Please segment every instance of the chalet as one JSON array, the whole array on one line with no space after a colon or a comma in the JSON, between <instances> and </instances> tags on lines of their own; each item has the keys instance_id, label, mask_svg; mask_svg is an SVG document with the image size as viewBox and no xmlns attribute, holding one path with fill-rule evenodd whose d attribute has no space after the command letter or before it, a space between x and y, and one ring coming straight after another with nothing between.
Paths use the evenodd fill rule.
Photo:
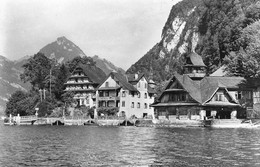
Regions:
<instances>
[{"instance_id":1,"label":"chalet","mask_svg":"<svg viewBox=\"0 0 260 167\"><path fill-rule=\"evenodd\" d=\"M79 106L84 105L90 107L96 106L95 105L95 100L96 102L95 95L96 89L102 80L102 76L97 76L93 71L92 67L88 65L85 65L79 64L72 73L72 75L70 76L65 84L66 88L65 87L65 91L70 91L74 93L75 94L74 99L78 100L77 101L77 105Z\"/></svg>"},{"instance_id":2,"label":"chalet","mask_svg":"<svg viewBox=\"0 0 260 167\"><path fill-rule=\"evenodd\" d=\"M160 119L205 119L209 118L226 119L233 119L246 117L246 113L244 109L252 107L253 101L253 88L240 86L245 82L245 79L241 77L233 77L211 76L206 76L205 67L206 67L201 57L197 53L192 53L187 56L186 63L184 67L184 74L182 75L175 73L170 80L156 102L152 105L155 109L156 116ZM246 108L243 104L247 105Z\"/></svg>"},{"instance_id":3,"label":"chalet","mask_svg":"<svg viewBox=\"0 0 260 167\"><path fill-rule=\"evenodd\" d=\"M154 90L149 86L148 81L145 76L140 74L130 75L126 76L115 72L111 72L105 80L105 81L100 84L97 90L97 101L98 107L117 107L119 111L118 114L120 116L124 116L128 118L134 116L138 118L154 118L154 109L150 106L154 101Z\"/></svg>"}]
</instances>

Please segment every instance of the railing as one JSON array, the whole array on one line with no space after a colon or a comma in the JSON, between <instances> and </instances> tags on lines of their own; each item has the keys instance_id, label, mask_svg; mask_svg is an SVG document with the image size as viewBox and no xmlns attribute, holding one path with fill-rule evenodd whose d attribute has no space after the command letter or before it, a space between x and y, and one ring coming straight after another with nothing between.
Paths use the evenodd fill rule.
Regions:
<instances>
[{"instance_id":1,"label":"railing","mask_svg":"<svg viewBox=\"0 0 260 167\"><path fill-rule=\"evenodd\" d=\"M111 96L109 97L99 97L99 100L107 100L105 101L110 100L120 100L120 97L115 97Z\"/></svg>"},{"instance_id":2,"label":"railing","mask_svg":"<svg viewBox=\"0 0 260 167\"><path fill-rule=\"evenodd\" d=\"M20 116L20 120L36 120L38 118L34 115L30 115L32 116ZM17 115L17 117L18 117L18 116Z\"/></svg>"}]
</instances>

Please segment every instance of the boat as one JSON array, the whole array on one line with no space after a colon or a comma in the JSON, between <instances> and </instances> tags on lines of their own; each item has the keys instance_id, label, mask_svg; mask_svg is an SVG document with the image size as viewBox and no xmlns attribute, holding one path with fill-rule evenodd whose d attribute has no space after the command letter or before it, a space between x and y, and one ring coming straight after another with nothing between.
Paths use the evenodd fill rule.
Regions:
<instances>
[{"instance_id":1,"label":"boat","mask_svg":"<svg viewBox=\"0 0 260 167\"><path fill-rule=\"evenodd\" d=\"M135 120L124 120L121 124L120 122L120 126L135 126Z\"/></svg>"},{"instance_id":2,"label":"boat","mask_svg":"<svg viewBox=\"0 0 260 167\"><path fill-rule=\"evenodd\" d=\"M98 125L95 121L91 120L89 120L83 123L85 124L83 125L88 126L98 126Z\"/></svg>"},{"instance_id":3,"label":"boat","mask_svg":"<svg viewBox=\"0 0 260 167\"><path fill-rule=\"evenodd\" d=\"M58 120L57 120L51 124L53 125L57 125L57 126L61 125L65 125L64 124L62 121Z\"/></svg>"}]
</instances>

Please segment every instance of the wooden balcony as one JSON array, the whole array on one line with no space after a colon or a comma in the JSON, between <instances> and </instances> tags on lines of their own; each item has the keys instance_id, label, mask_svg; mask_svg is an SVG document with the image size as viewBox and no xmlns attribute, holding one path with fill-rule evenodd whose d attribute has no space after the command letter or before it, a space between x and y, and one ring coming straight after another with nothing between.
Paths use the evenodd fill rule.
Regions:
<instances>
[{"instance_id":1,"label":"wooden balcony","mask_svg":"<svg viewBox=\"0 0 260 167\"><path fill-rule=\"evenodd\" d=\"M112 96L108 97L99 97L98 100L101 101L116 101L120 100L120 97L115 97Z\"/></svg>"}]
</instances>

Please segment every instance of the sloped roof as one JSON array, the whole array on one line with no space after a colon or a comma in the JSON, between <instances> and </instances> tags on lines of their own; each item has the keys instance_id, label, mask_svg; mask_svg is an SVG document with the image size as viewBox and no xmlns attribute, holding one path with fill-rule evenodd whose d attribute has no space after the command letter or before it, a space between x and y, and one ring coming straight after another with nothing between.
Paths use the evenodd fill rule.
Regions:
<instances>
[{"instance_id":1,"label":"sloped roof","mask_svg":"<svg viewBox=\"0 0 260 167\"><path fill-rule=\"evenodd\" d=\"M81 68L85 74L86 75L88 76L91 81L97 84L99 84L103 81L106 76L104 72L100 69L94 66L93 66L86 64L81 64L81 63L75 68L74 72L77 68Z\"/></svg>"},{"instance_id":2,"label":"sloped roof","mask_svg":"<svg viewBox=\"0 0 260 167\"><path fill-rule=\"evenodd\" d=\"M200 81L195 81L191 79L188 75L182 75L175 73L177 74L174 74L173 78L175 78L183 88L185 90L186 90L193 99L200 104L204 105L207 101L211 99L219 89L222 89L227 92L228 96L230 96L231 101L235 104L237 104L237 103L232 97L229 93L227 89L232 88L238 89L240 84L245 80L244 78L240 77L205 77ZM174 82L170 82L174 79L171 79L171 80L167 85L165 89L166 90L170 88L170 85ZM162 95L158 98L160 99Z\"/></svg>"},{"instance_id":3,"label":"sloped roof","mask_svg":"<svg viewBox=\"0 0 260 167\"><path fill-rule=\"evenodd\" d=\"M112 76L118 80L119 81L119 85L126 89L131 90L129 91L134 91L138 92L138 90L131 84L127 81L127 78L123 75L119 73L113 72L111 72L109 76L111 75Z\"/></svg>"},{"instance_id":4,"label":"sloped roof","mask_svg":"<svg viewBox=\"0 0 260 167\"><path fill-rule=\"evenodd\" d=\"M142 72L141 74L137 74L139 76L136 78L135 77L136 74L128 74L127 75L128 82L133 83L131 84L136 84L142 77L146 77L145 76Z\"/></svg>"},{"instance_id":5,"label":"sloped roof","mask_svg":"<svg viewBox=\"0 0 260 167\"><path fill-rule=\"evenodd\" d=\"M224 72L225 66L221 66L221 67L211 74L209 75L212 76L222 76L222 77L227 75L227 73L225 70Z\"/></svg>"},{"instance_id":6,"label":"sloped roof","mask_svg":"<svg viewBox=\"0 0 260 167\"><path fill-rule=\"evenodd\" d=\"M155 89L151 88L148 84L148 93L155 94L156 93Z\"/></svg>"},{"instance_id":7,"label":"sloped roof","mask_svg":"<svg viewBox=\"0 0 260 167\"><path fill-rule=\"evenodd\" d=\"M205 82L206 79L209 82L213 83L217 83L223 85L228 89L237 88L235 89L239 88L239 85L243 83L246 80L242 77L226 77L211 76L207 77L204 77L201 81L201 83Z\"/></svg>"},{"instance_id":8,"label":"sloped roof","mask_svg":"<svg viewBox=\"0 0 260 167\"><path fill-rule=\"evenodd\" d=\"M188 59L189 57L193 66L203 66L204 68L205 65L203 61L201 56L194 52L190 53L187 57Z\"/></svg>"},{"instance_id":9,"label":"sloped roof","mask_svg":"<svg viewBox=\"0 0 260 167\"><path fill-rule=\"evenodd\" d=\"M195 101L200 102L201 102L200 87L200 85L195 82L193 82L193 80L187 75L183 75L175 74L175 77L178 81L189 94Z\"/></svg>"}]
</instances>

